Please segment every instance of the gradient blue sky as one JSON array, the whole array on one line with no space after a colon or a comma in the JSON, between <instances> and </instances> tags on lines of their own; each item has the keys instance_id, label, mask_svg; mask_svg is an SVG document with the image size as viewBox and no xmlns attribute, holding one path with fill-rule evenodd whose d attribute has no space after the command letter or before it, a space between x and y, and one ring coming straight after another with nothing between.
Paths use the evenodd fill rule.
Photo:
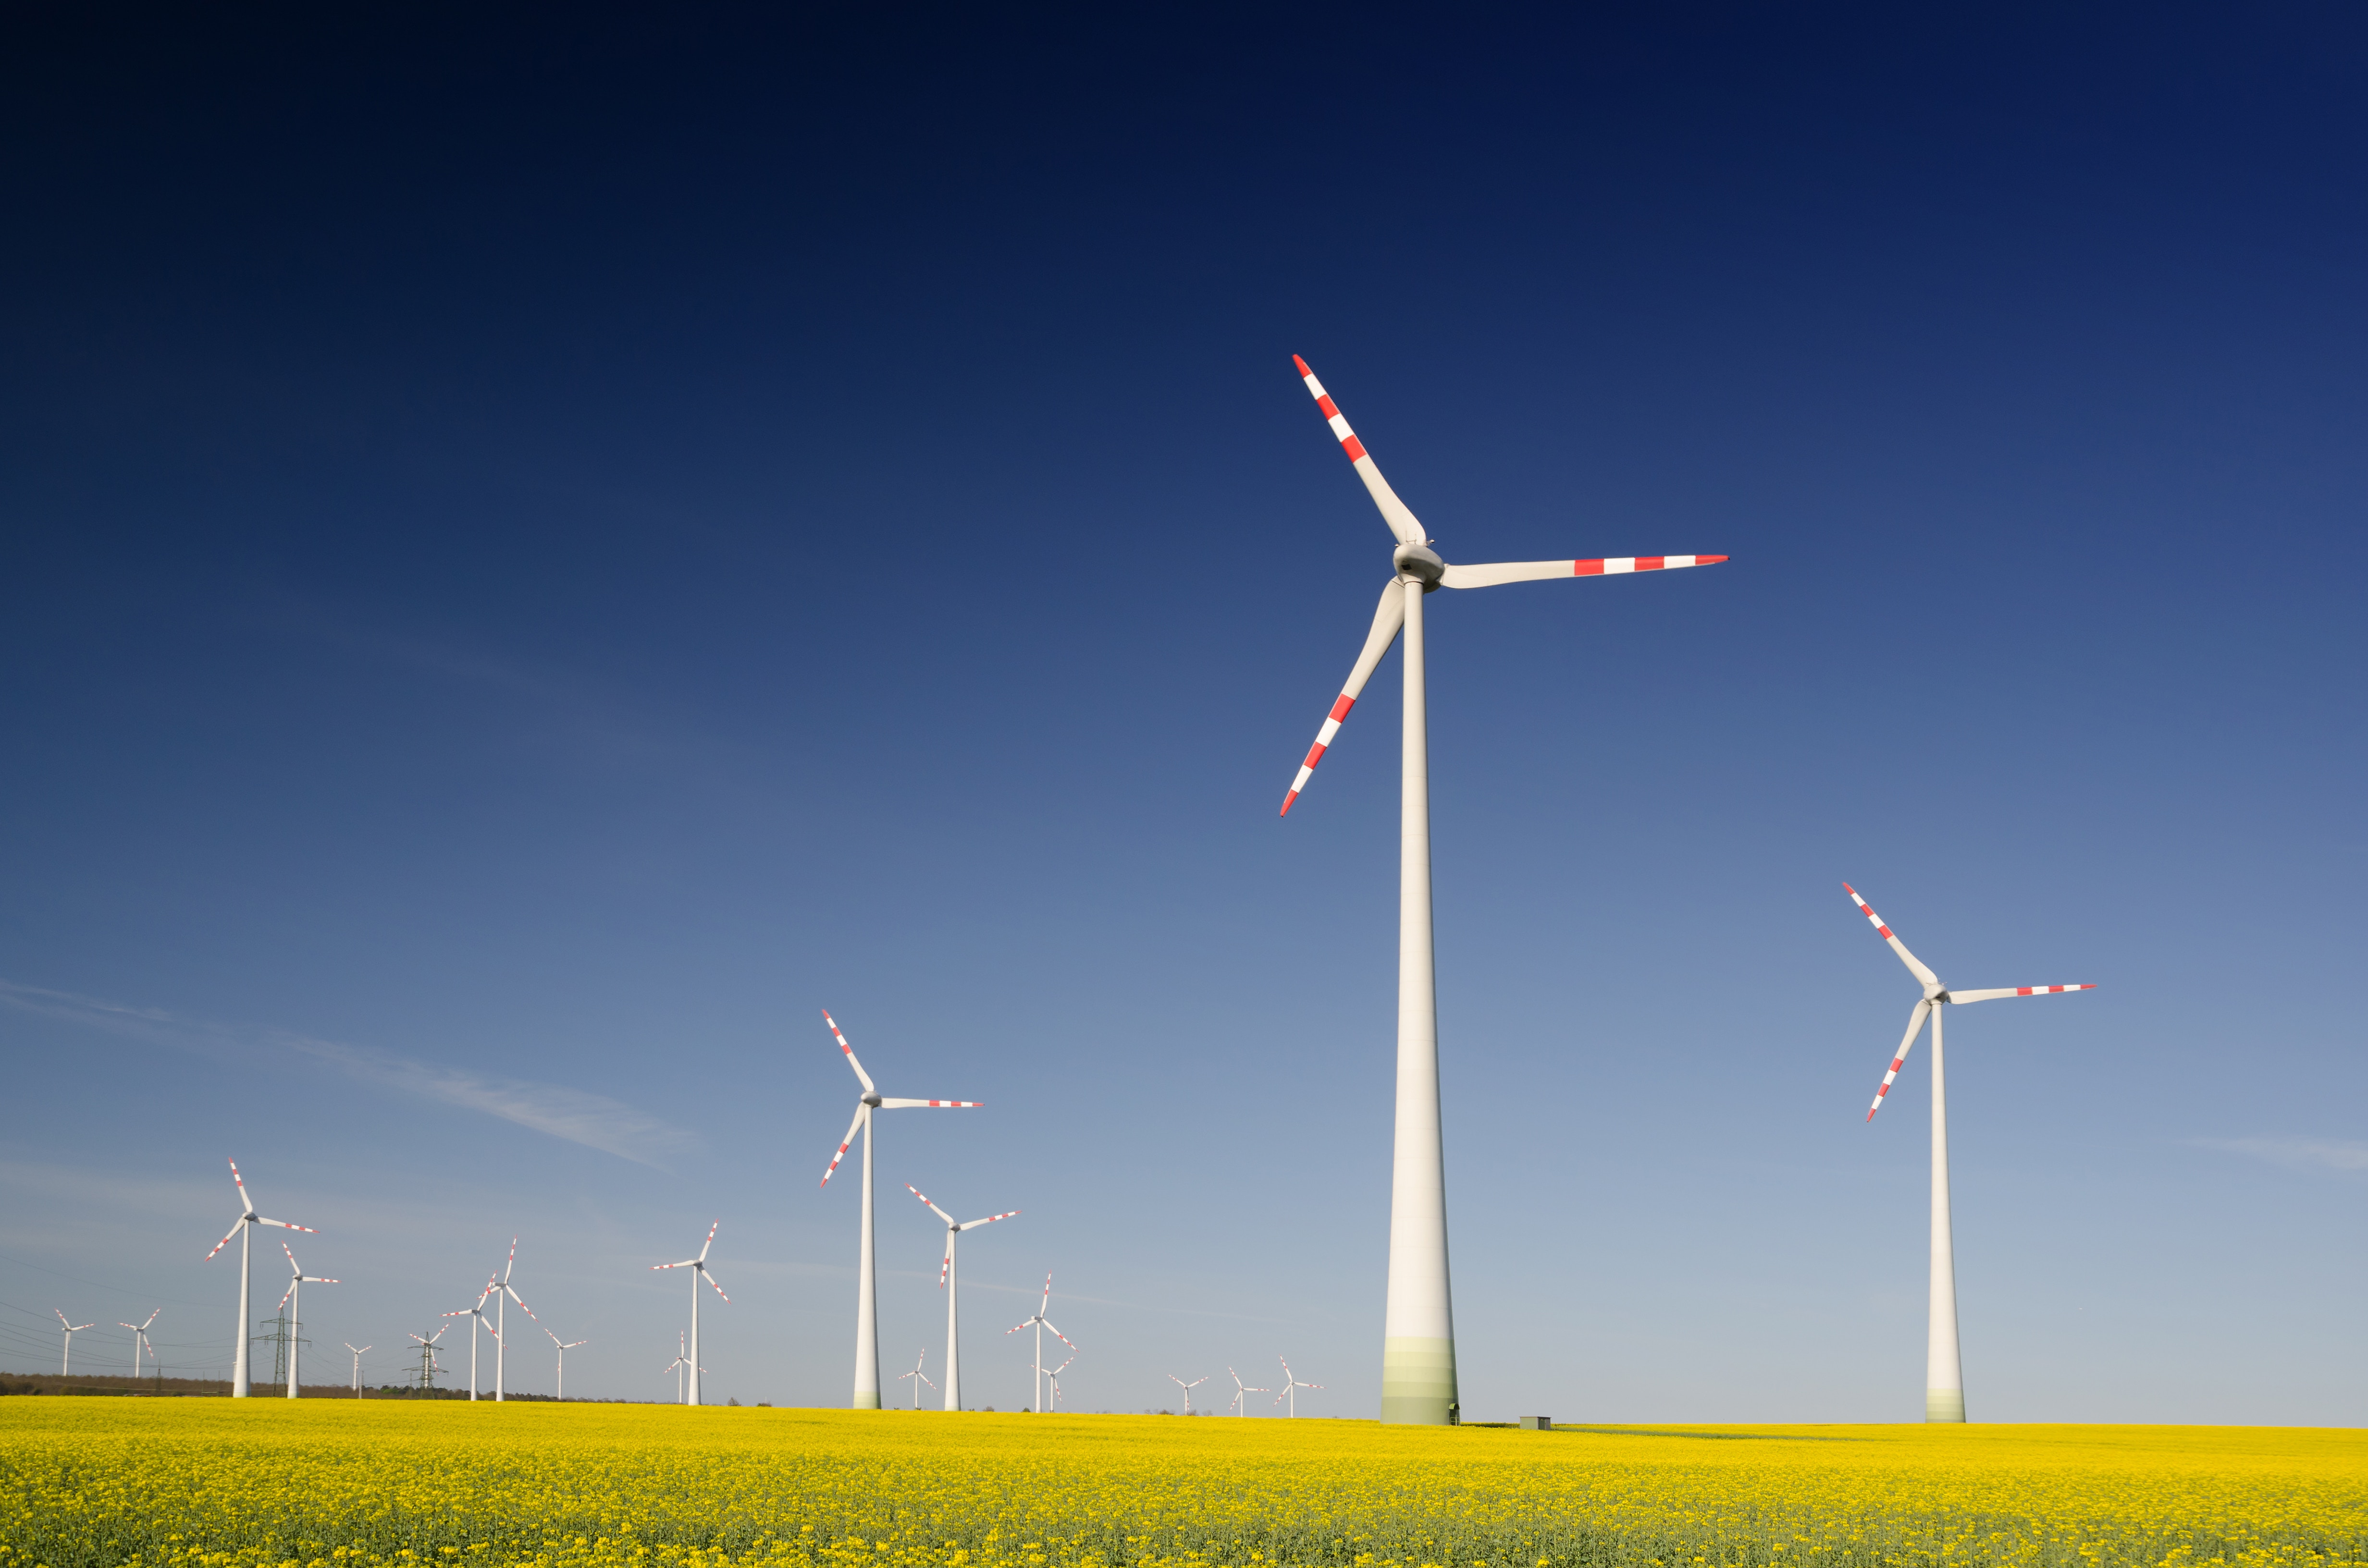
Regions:
<instances>
[{"instance_id":1,"label":"gradient blue sky","mask_svg":"<svg viewBox=\"0 0 2368 1568\"><path fill-rule=\"evenodd\" d=\"M889 1093L983 1098L988 1110L882 1120L882 1359L941 1358L937 1231L902 1182L967 1215L1021 1209L964 1248L972 1401L1022 1400L1028 1352L1002 1335L1052 1270L1081 1409L1172 1403L1166 1373L1314 1378L1314 1413L1370 1415L1378 1395L1395 970L1395 658L1287 824L1275 807L1360 640L1391 542L1290 368L1305 353L1450 560L1724 551L1714 571L1440 596L1430 602L1440 987L1455 1291L1467 1415L1602 1420L1916 1418L1923 1393L1927 1084L1919 1056L1873 1126L1861 1116L1917 992L1842 897L1848 878L1952 984L2100 983L2094 994L1968 1010L1951 1035L1967 1402L1975 1419L2357 1423L2363 1410L2361 821L2368 26L2353 7L2235 12L2163 6L1167 13L808 10L18 11L0 51L4 732L0 1365L54 1365L53 1306L109 1325L154 1307L171 1370L227 1365L235 1281L202 1255L235 1213L225 1155L307 1239L309 1329L324 1378L464 1303L517 1233L525 1298L571 1340L571 1391L657 1398L685 1308L668 1261L721 1219L705 1357L712 1397L837 1404L848 1384L856 1193L814 1187L855 1097L818 1014L831 1007ZM112 1328L81 1337L78 1366L126 1359Z\"/></svg>"}]
</instances>

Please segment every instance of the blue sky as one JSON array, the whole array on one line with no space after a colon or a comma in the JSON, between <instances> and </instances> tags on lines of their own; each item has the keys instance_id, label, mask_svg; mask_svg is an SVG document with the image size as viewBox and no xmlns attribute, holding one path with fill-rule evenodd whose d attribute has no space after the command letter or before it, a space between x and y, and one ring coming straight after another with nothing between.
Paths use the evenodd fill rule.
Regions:
<instances>
[{"instance_id":1,"label":"blue sky","mask_svg":"<svg viewBox=\"0 0 2368 1568\"><path fill-rule=\"evenodd\" d=\"M937 1230L904 1182L962 1214L1021 1210L964 1247L967 1392L1008 1408L1028 1386L1017 1323L1051 1270L1081 1409L1172 1404L1167 1374L1315 1379L1315 1413L1369 1415L1377 1403L1395 971L1395 657L1287 823L1274 811L1361 637L1391 542L1291 369L1304 353L1450 561L1717 551L1715 570L1436 597L1429 629L1442 1075L1465 1411L1605 1420L1911 1420L1922 1411L1926 1077L1914 1061L1881 1119L1861 1120L1916 990L1843 898L1846 878L1953 985L2098 983L2097 993L1968 1010L1950 1033L1960 1295L1974 1418L2356 1423L2362 1400L2361 937L2363 58L2357 17L2308 6L2271 13L1677 9L1645 18L1375 12L1348 37L1321 17L588 17L17 18L8 24L0 508L8 530L1 1017L16 1111L0 1161L0 1365L52 1364L52 1307L110 1325L155 1306L168 1369L226 1365L235 1281L203 1255L235 1212L224 1157L306 1238L307 1316L324 1375L463 1304L517 1233L525 1299L570 1340L570 1392L657 1398L685 1312L671 1261L721 1220L705 1354L713 1398L840 1403L849 1376L855 1194L814 1187L855 1097L819 1014L829 1006L887 1092L987 1101L882 1122L882 1361L942 1357Z\"/></svg>"}]
</instances>

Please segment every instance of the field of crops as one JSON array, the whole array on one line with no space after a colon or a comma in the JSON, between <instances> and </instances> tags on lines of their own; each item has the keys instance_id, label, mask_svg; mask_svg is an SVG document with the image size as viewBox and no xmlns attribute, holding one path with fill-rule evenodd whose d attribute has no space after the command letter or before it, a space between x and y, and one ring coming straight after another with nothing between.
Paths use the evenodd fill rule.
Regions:
<instances>
[{"instance_id":1,"label":"field of crops","mask_svg":"<svg viewBox=\"0 0 2368 1568\"><path fill-rule=\"evenodd\" d=\"M2007 1564L2075 1568L2368 1562L2368 1435L2348 1430L2129 1427L1683 1427L1539 1433L1309 1421L847 1413L762 1409L27 1398L0 1401L0 1568L472 1568L499 1562L564 1568L1108 1568L1309 1563L1351 1568L1848 1568Z\"/></svg>"}]
</instances>

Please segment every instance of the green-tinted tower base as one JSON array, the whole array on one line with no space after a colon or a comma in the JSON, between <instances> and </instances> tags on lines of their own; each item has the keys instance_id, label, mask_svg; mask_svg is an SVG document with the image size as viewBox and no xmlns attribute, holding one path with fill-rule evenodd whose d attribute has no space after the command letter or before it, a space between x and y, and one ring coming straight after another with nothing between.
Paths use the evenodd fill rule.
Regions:
<instances>
[{"instance_id":1,"label":"green-tinted tower base","mask_svg":"<svg viewBox=\"0 0 2368 1568\"><path fill-rule=\"evenodd\" d=\"M1383 1375L1380 1419L1383 1424L1449 1425L1458 1399L1453 1342L1449 1339L1406 1337L1385 1339Z\"/></svg>"},{"instance_id":2,"label":"green-tinted tower base","mask_svg":"<svg viewBox=\"0 0 2368 1568\"><path fill-rule=\"evenodd\" d=\"M1964 1395L1962 1390L1927 1390L1927 1423L1964 1423L1965 1418Z\"/></svg>"}]
</instances>

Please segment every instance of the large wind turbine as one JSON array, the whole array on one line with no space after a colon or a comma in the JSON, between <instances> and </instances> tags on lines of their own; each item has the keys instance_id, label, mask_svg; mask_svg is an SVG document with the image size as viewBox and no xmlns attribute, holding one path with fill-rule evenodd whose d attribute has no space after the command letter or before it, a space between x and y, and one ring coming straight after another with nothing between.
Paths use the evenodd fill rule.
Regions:
<instances>
[{"instance_id":1,"label":"large wind turbine","mask_svg":"<svg viewBox=\"0 0 2368 1568\"><path fill-rule=\"evenodd\" d=\"M515 1236L504 1268L493 1289L497 1310L495 1323L487 1326L496 1341L496 1378L495 1402L505 1402L506 1381L506 1305L508 1301L517 1300L527 1315L540 1326L540 1322L509 1283L514 1267L518 1238Z\"/></svg>"},{"instance_id":2,"label":"large wind turbine","mask_svg":"<svg viewBox=\"0 0 2368 1568\"><path fill-rule=\"evenodd\" d=\"M63 1335L63 1354L62 1358L62 1377L70 1371L71 1340L74 1334L96 1326L96 1322L78 1325L71 1324L61 1310L53 1310L62 1325ZM135 1357L135 1374L138 1369Z\"/></svg>"},{"instance_id":3,"label":"large wind turbine","mask_svg":"<svg viewBox=\"0 0 2368 1568\"><path fill-rule=\"evenodd\" d=\"M1249 1392L1274 1392L1270 1389L1243 1384L1236 1372L1228 1366L1229 1374L1236 1383L1237 1392L1232 1403L1236 1415L1247 1417L1247 1397Z\"/></svg>"},{"instance_id":4,"label":"large wind turbine","mask_svg":"<svg viewBox=\"0 0 2368 1568\"><path fill-rule=\"evenodd\" d=\"M699 1255L680 1262L652 1267L653 1272L683 1267L691 1270L691 1294L692 1309L688 1352L689 1391L688 1404L700 1404L700 1374L703 1369L699 1363L699 1325L700 1298L697 1288L700 1280L704 1279L728 1305L729 1299L709 1271L705 1262L721 1219L713 1222Z\"/></svg>"},{"instance_id":5,"label":"large wind turbine","mask_svg":"<svg viewBox=\"0 0 2368 1568\"><path fill-rule=\"evenodd\" d=\"M340 1283L338 1279L303 1275L290 1248L283 1240L283 1249L290 1265L291 1278L279 1306L290 1309L288 1380L286 1397L292 1399L299 1397L298 1361L301 1342L297 1335L301 1325L301 1284L305 1283Z\"/></svg>"},{"instance_id":6,"label":"large wind turbine","mask_svg":"<svg viewBox=\"0 0 2368 1568\"><path fill-rule=\"evenodd\" d=\"M229 1162L243 1210L241 1217L212 1251L207 1255L207 1260L219 1254L233 1236L242 1242L238 1332L234 1346L232 1397L248 1397L250 1393L250 1341L251 1245L252 1227L259 1224L317 1234L312 1228L259 1216L245 1187L233 1159Z\"/></svg>"},{"instance_id":7,"label":"large wind turbine","mask_svg":"<svg viewBox=\"0 0 2368 1568\"><path fill-rule=\"evenodd\" d=\"M1037 1312L1008 1331L1008 1335L1033 1326L1035 1330L1031 1379L1035 1413L1043 1413L1044 1407L1042 1385L1036 1376L1045 1371L1042 1368L1042 1335L1048 1328L1075 1352L1078 1347L1048 1321L1051 1274L1047 1273L1042 1300Z\"/></svg>"},{"instance_id":8,"label":"large wind turbine","mask_svg":"<svg viewBox=\"0 0 2368 1568\"><path fill-rule=\"evenodd\" d=\"M119 1325L131 1331L134 1335L133 1375L135 1381L140 1373L142 1363L142 1352L145 1351L148 1360L153 1363L155 1359L147 1331L161 1313L161 1307L153 1311L149 1317L138 1325L120 1321Z\"/></svg>"},{"instance_id":9,"label":"large wind turbine","mask_svg":"<svg viewBox=\"0 0 2368 1568\"><path fill-rule=\"evenodd\" d=\"M1383 1422L1444 1424L1455 1420L1460 1406L1453 1338L1439 1098L1425 684L1424 596L1439 587L1476 588L1526 581L1595 577L1716 563L1726 556L1685 555L1452 565L1432 551L1424 527L1397 496L1304 359L1293 362L1394 536L1393 575L1383 590L1364 646L1281 808L1288 814L1392 642L1405 632L1402 763L1400 931L1396 1102L1381 1414Z\"/></svg>"},{"instance_id":10,"label":"large wind turbine","mask_svg":"<svg viewBox=\"0 0 2368 1568\"><path fill-rule=\"evenodd\" d=\"M948 1293L948 1344L946 1366L948 1381L944 1390L944 1408L951 1413L962 1410L958 1350L958 1278L955 1266L956 1239L961 1233L1018 1215L1018 1210L960 1223L909 1184L905 1185L914 1195L943 1221L947 1227L940 1283Z\"/></svg>"},{"instance_id":11,"label":"large wind turbine","mask_svg":"<svg viewBox=\"0 0 2368 1568\"><path fill-rule=\"evenodd\" d=\"M1866 1116L1870 1123L1880 1108L1929 1015L1931 1030L1930 1271L1928 1318L1927 1422L1963 1423L1965 1417L1954 1282L1948 1164L1942 1016L1945 1006L2001 998L2059 994L2097 988L2092 984L2047 985L1952 992L1910 951L1856 891L1844 883L1846 893L1923 987L1923 995L1913 1007L1907 1030Z\"/></svg>"},{"instance_id":12,"label":"large wind turbine","mask_svg":"<svg viewBox=\"0 0 2368 1568\"><path fill-rule=\"evenodd\" d=\"M872 1114L875 1110L895 1108L982 1108L983 1102L885 1097L881 1096L826 1008L822 1014L863 1089L851 1124L819 1184L825 1188L860 1131L864 1140L857 1336L852 1409L881 1408L878 1352L874 1229Z\"/></svg>"}]
</instances>

